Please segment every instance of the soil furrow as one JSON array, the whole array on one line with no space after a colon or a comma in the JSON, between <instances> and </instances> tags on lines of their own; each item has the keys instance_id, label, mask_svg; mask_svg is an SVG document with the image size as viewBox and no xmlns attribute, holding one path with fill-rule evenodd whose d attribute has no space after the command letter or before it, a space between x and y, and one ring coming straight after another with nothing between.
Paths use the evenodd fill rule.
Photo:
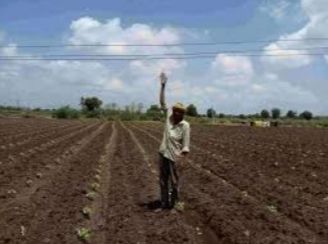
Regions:
<instances>
[{"instance_id":1,"label":"soil furrow","mask_svg":"<svg viewBox=\"0 0 328 244\"><path fill-rule=\"evenodd\" d=\"M78 210L82 209L84 197L83 192L86 188L85 180L88 178L103 147L100 145L104 144L109 132L108 127L101 126L85 139L76 150L72 156L67 159L62 166L53 171L51 175L41 181L35 192L31 192L32 195L25 197L14 203L6 210L5 214L6 218L2 219L2 227L4 223L10 228L6 228L0 239L5 241L16 240L12 243L78 243L76 235L75 225L82 217ZM24 235L20 232L22 225L25 229Z\"/></svg>"},{"instance_id":2,"label":"soil furrow","mask_svg":"<svg viewBox=\"0 0 328 244\"><path fill-rule=\"evenodd\" d=\"M285 223L285 227L289 225L294 226L294 229L303 229L308 235L309 236L308 241L315 240L319 241L317 243L321 243L320 240L322 240L322 236L318 235L313 229L314 228L309 228L296 220L287 215L282 214L284 213L279 213L283 218ZM195 161L192 162L190 162L190 166L193 166L196 171L199 171L199 173L204 173L217 178L217 181L221 181L224 180L226 185L230 185L228 186L232 189L240 193L244 192L236 185L232 184L230 180L225 177L221 178L222 177L215 174L215 173L202 168L204 167L200 164L195 164ZM149 137L155 140L159 143L159 139L153 136L148 132L141 129L137 127L133 127L141 132L142 132ZM252 198L252 201L256 204L254 205L259 204L263 206L264 207L268 206L262 202L257 198L253 196L250 196L248 192L248 197ZM194 179L191 179L191 182L194 182ZM279 211L276 208L275 211ZM316 243L316 242L313 241L312 243ZM290 232L293 233L294 231ZM303 240L305 240L304 237ZM238 194L241 195L243 194Z\"/></svg>"},{"instance_id":3,"label":"soil furrow","mask_svg":"<svg viewBox=\"0 0 328 244\"><path fill-rule=\"evenodd\" d=\"M284 177L280 176L278 181L269 177L265 173L259 172L259 169L255 168L249 171L244 170L245 166L242 162L238 162L231 158L229 162L235 162L241 170L236 172L236 166L232 169L225 169L221 167L224 166L225 162L220 163L221 160L216 159L219 152L215 151L210 147L203 149L197 146L193 146L193 148L200 152L204 151L208 151L208 156L204 158L204 155L194 155L193 161L203 162L201 168L205 168L218 177L227 181L241 191L245 191L252 194L252 195L257 201L265 203L274 207L275 211L279 212L295 223L297 223L304 228L306 228L318 236L319 240L323 238L328 240L328 233L327 229L328 225L325 220L328 216L328 207L322 199L326 194L321 190L323 196L319 197L297 190L298 184L291 186L284 184ZM155 140L157 139L146 130L135 127L142 131ZM305 178L299 176L296 180L301 180ZM309 186L309 182L304 184ZM259 184L263 187L258 188ZM197 141L198 146L200 142ZM218 162L215 164L212 162Z\"/></svg>"}]
</instances>

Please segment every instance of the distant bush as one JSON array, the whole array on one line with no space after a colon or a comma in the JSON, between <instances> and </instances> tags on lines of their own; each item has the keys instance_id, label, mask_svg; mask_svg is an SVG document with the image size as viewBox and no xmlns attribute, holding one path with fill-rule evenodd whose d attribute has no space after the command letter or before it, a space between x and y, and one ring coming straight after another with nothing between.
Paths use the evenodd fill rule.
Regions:
<instances>
[{"instance_id":1,"label":"distant bush","mask_svg":"<svg viewBox=\"0 0 328 244\"><path fill-rule=\"evenodd\" d=\"M288 118L292 118L292 119L297 117L297 112L292 110L290 110L286 113L286 117Z\"/></svg>"},{"instance_id":2,"label":"distant bush","mask_svg":"<svg viewBox=\"0 0 328 244\"><path fill-rule=\"evenodd\" d=\"M101 118L103 114L103 111L101 109L98 109L90 111L84 110L83 113L84 114L86 118Z\"/></svg>"},{"instance_id":3,"label":"distant bush","mask_svg":"<svg viewBox=\"0 0 328 244\"><path fill-rule=\"evenodd\" d=\"M154 105L151 105L149 109L148 108L145 115L147 116L143 117L143 118L147 118L154 121L160 121L161 119L164 115L161 110L157 104L152 104Z\"/></svg>"},{"instance_id":4,"label":"distant bush","mask_svg":"<svg viewBox=\"0 0 328 244\"><path fill-rule=\"evenodd\" d=\"M212 118L215 117L216 113L216 112L213 108L209 108L207 111L207 116L208 118Z\"/></svg>"},{"instance_id":5,"label":"distant bush","mask_svg":"<svg viewBox=\"0 0 328 244\"><path fill-rule=\"evenodd\" d=\"M299 117L307 120L311 120L313 118L313 114L309 111L306 111L302 112L299 116Z\"/></svg>"},{"instance_id":6,"label":"distant bush","mask_svg":"<svg viewBox=\"0 0 328 244\"><path fill-rule=\"evenodd\" d=\"M264 109L263 109L260 114L261 118L266 119L270 117L270 114L268 110Z\"/></svg>"},{"instance_id":7,"label":"distant bush","mask_svg":"<svg viewBox=\"0 0 328 244\"><path fill-rule=\"evenodd\" d=\"M134 113L124 112L120 114L120 119L124 121L128 121L137 120L137 118L135 114Z\"/></svg>"},{"instance_id":8,"label":"distant bush","mask_svg":"<svg viewBox=\"0 0 328 244\"><path fill-rule=\"evenodd\" d=\"M271 114L273 119L277 119L280 118L281 112L282 111L278 108L274 108L271 110Z\"/></svg>"},{"instance_id":9,"label":"distant bush","mask_svg":"<svg viewBox=\"0 0 328 244\"><path fill-rule=\"evenodd\" d=\"M196 106L193 104L191 104L187 106L186 111L186 115L194 117L198 116L198 114Z\"/></svg>"},{"instance_id":10,"label":"distant bush","mask_svg":"<svg viewBox=\"0 0 328 244\"><path fill-rule=\"evenodd\" d=\"M65 119L76 119L80 117L80 113L79 111L68 106L63 106L65 107L60 107L59 109L55 109L52 114L53 119L54 118Z\"/></svg>"},{"instance_id":11,"label":"distant bush","mask_svg":"<svg viewBox=\"0 0 328 244\"><path fill-rule=\"evenodd\" d=\"M225 114L223 113L219 113L218 116L218 118L225 118Z\"/></svg>"},{"instance_id":12,"label":"distant bush","mask_svg":"<svg viewBox=\"0 0 328 244\"><path fill-rule=\"evenodd\" d=\"M246 119L246 115L242 114L239 114L238 117L240 119Z\"/></svg>"},{"instance_id":13,"label":"distant bush","mask_svg":"<svg viewBox=\"0 0 328 244\"><path fill-rule=\"evenodd\" d=\"M92 111L92 112L100 109L101 106L103 102L99 98L95 97L85 97L87 98L81 97L80 101L80 105L81 105L83 110Z\"/></svg>"}]
</instances>

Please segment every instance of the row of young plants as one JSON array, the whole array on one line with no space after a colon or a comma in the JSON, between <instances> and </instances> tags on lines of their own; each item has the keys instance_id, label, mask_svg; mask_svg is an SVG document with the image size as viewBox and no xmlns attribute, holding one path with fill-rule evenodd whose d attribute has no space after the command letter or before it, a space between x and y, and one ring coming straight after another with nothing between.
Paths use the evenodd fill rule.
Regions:
<instances>
[{"instance_id":1,"label":"row of young plants","mask_svg":"<svg viewBox=\"0 0 328 244\"><path fill-rule=\"evenodd\" d=\"M84 206L81 210L81 214L82 214L85 220L83 225L76 229L76 233L79 240L83 242L89 242L94 233L94 230L92 225L92 221L95 216L100 209L97 209L97 201L100 201L101 194L100 191L101 187L102 173L104 169L104 160L100 159L98 162L96 167L94 173L93 177L91 179L89 184L83 193L84 193L86 199L88 199L88 204Z\"/></svg>"}]
</instances>

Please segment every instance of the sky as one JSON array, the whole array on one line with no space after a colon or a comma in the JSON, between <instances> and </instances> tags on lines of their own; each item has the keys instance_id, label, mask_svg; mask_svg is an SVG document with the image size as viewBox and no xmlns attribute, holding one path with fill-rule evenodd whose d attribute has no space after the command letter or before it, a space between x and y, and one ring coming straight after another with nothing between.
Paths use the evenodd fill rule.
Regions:
<instances>
[{"instance_id":1,"label":"sky","mask_svg":"<svg viewBox=\"0 0 328 244\"><path fill-rule=\"evenodd\" d=\"M80 0L0 0L0 59L7 59L14 56L31 56L42 59L46 55L86 54L91 55L147 55L171 53L185 54L189 53L210 52L211 56L206 58L147 60L143 59L118 61L44 60L0 60L0 99L0 104L50 108L69 105L77 108L81 96L98 96L106 104L115 102L122 107L132 103L143 103L145 107L158 103L159 84L158 75L163 71L168 75L168 82L166 94L168 105L178 102L195 104L201 113L212 107L219 113L239 114L244 113L256 113L264 109L280 108L284 113L291 109L300 112L308 109L317 115L328 115L328 101L327 97L328 85L328 57L325 53L328 46L328 37L328 0L205 0L201 1L173 0L123 0L119 1L97 0L92 1ZM70 46L51 48L23 48L24 45L90 45L99 44L123 44L123 46L90 47ZM143 46L125 46L136 44L178 44L181 43L219 43L215 45ZM255 50L257 55L244 55L247 50ZM244 51L243 55L232 55L237 51ZM318 51L320 55L307 55Z\"/></svg>"}]
</instances>

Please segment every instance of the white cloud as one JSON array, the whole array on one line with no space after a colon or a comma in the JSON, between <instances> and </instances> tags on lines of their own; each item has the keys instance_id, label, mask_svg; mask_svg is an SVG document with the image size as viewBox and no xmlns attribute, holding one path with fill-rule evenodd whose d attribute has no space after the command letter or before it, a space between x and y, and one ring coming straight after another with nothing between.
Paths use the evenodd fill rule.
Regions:
<instances>
[{"instance_id":1,"label":"white cloud","mask_svg":"<svg viewBox=\"0 0 328 244\"><path fill-rule=\"evenodd\" d=\"M265 91L266 91L266 87L262 84L255 84L257 83L251 85L251 90L255 93L261 93Z\"/></svg>"},{"instance_id":2,"label":"white cloud","mask_svg":"<svg viewBox=\"0 0 328 244\"><path fill-rule=\"evenodd\" d=\"M325 55L324 57L327 63L328 63L328 55Z\"/></svg>"},{"instance_id":3,"label":"white cloud","mask_svg":"<svg viewBox=\"0 0 328 244\"><path fill-rule=\"evenodd\" d=\"M274 81L272 80L265 83L258 84L254 84L251 88L248 94L249 100L248 102L254 106L259 106L259 110L261 105L266 108L279 107L284 110L301 108L304 109L309 109L313 111L317 109L318 102L319 102L317 98L312 92L298 86L294 85L287 81Z\"/></svg>"},{"instance_id":4,"label":"white cloud","mask_svg":"<svg viewBox=\"0 0 328 244\"><path fill-rule=\"evenodd\" d=\"M22 89L13 89L18 87L33 92L44 90L53 95L48 94L48 100L52 100L54 104L61 103L60 99L72 102L81 93L86 94L95 92L107 97L111 94L118 95L114 98L119 99L121 103L128 103L133 101L154 102L154 98L150 95L150 91L157 95L158 76L161 71L165 71L169 75L176 74L185 67L185 62L171 59L163 60L145 60L125 62L77 61L22 61L8 62L0 68L0 84L6 84L7 89L11 86L11 101L23 95L22 100L31 100L23 94L18 91ZM123 27L119 18L112 19L102 22L90 17L84 17L72 22L70 26L71 32L68 39L71 44L147 44L179 43L183 35L178 29L170 27L156 28L146 24L137 23L127 27ZM112 55L121 54L138 54L183 52L181 48L171 47L138 47L115 46L97 48L79 47L69 48L63 52L75 52L91 54L108 54ZM0 54L8 56L20 54L26 55L27 53L19 52L14 44L9 47L0 49ZM41 96L28 104L36 103L37 107L43 103Z\"/></svg>"},{"instance_id":5,"label":"white cloud","mask_svg":"<svg viewBox=\"0 0 328 244\"><path fill-rule=\"evenodd\" d=\"M291 50L289 49L296 48L301 48L301 46L300 45L290 44L283 44L276 42L278 43L272 43L264 48L264 54L269 56L265 56L261 59L267 64L269 64L273 66L276 66L275 69L284 68L297 68L303 66L309 65L313 60L313 57L306 55L308 53L307 51L297 50ZM290 36L285 39L291 39L292 37ZM282 41L285 38L281 38ZM273 55L277 55L278 56L273 56Z\"/></svg>"},{"instance_id":6,"label":"white cloud","mask_svg":"<svg viewBox=\"0 0 328 244\"><path fill-rule=\"evenodd\" d=\"M277 0L273 1L269 1L263 2L263 3L260 7L260 11L265 12L263 13L267 14L273 18L278 21L282 20L286 15L287 13L287 11L291 4L289 1L285 0Z\"/></svg>"},{"instance_id":7,"label":"white cloud","mask_svg":"<svg viewBox=\"0 0 328 244\"><path fill-rule=\"evenodd\" d=\"M154 45L159 44L171 44L180 42L182 38L182 33L176 28L168 27L156 28L146 24L135 23L130 26L123 27L119 18L112 19L102 23L90 17L85 17L74 21L71 25L72 34L69 39L72 44L122 44L126 45L133 44L139 44L142 46L111 46L89 49L88 52L115 55L117 54L134 55L163 54L168 53L182 53L183 49L175 47L156 46L146 47L141 45L148 44ZM165 71L169 76L173 71L176 72L185 66L185 62L173 59L155 60L148 60L144 59L129 62L128 66L129 70L124 66L125 72L130 74L131 82L140 85L154 85L154 78L158 76L160 72Z\"/></svg>"},{"instance_id":8,"label":"white cloud","mask_svg":"<svg viewBox=\"0 0 328 244\"><path fill-rule=\"evenodd\" d=\"M325 0L301 0L302 6L305 12L309 17L311 19L316 19L322 17L327 16L327 14L328 2Z\"/></svg>"},{"instance_id":9,"label":"white cloud","mask_svg":"<svg viewBox=\"0 0 328 244\"><path fill-rule=\"evenodd\" d=\"M117 78L115 78L107 82L106 83L107 87L110 89L118 90L122 90L123 87L124 89L124 85L123 81Z\"/></svg>"},{"instance_id":10,"label":"white cloud","mask_svg":"<svg viewBox=\"0 0 328 244\"><path fill-rule=\"evenodd\" d=\"M111 19L103 23L91 17L84 17L72 22L71 27L72 34L69 39L72 44L125 44L150 44L154 45L159 44L168 44L179 43L181 39L181 34L178 29L169 27L157 28L151 27L150 25L137 23L125 28L121 24L121 20L118 18ZM147 47L141 46L137 47L117 46L109 46L111 47L92 48L93 52L96 51L106 54L146 54L158 52L159 53L166 51L175 51L173 52L181 51L181 49L173 47Z\"/></svg>"},{"instance_id":11,"label":"white cloud","mask_svg":"<svg viewBox=\"0 0 328 244\"><path fill-rule=\"evenodd\" d=\"M10 56L17 55L17 48L15 44L10 44L5 47L1 48L0 49L0 55L6 56Z\"/></svg>"},{"instance_id":12,"label":"white cloud","mask_svg":"<svg viewBox=\"0 0 328 244\"><path fill-rule=\"evenodd\" d=\"M229 88L222 86L222 84L217 84L218 91L214 90L216 92L204 94L204 95L209 97L206 101L214 101L215 107L219 112L230 113L247 113L259 111L265 108L270 109L273 107L278 107L283 110L294 109L308 109L315 112L322 111L323 106L317 106L320 104L320 100L310 91L296 85L292 85L288 80L284 80L276 75L270 74L261 74L254 77L252 82L245 85L234 86ZM211 104L211 102L207 102L207 104Z\"/></svg>"},{"instance_id":13,"label":"white cloud","mask_svg":"<svg viewBox=\"0 0 328 244\"><path fill-rule=\"evenodd\" d=\"M78 104L80 96L86 96L95 95L101 97L105 102L116 102L121 105L133 102L143 102L146 106L158 102L158 91L159 85L158 76L161 71L165 71L169 77L167 93L167 100L169 104L179 101L185 104L194 103L203 112L212 105L218 112L233 113L248 113L275 106L288 109L306 108L315 112L321 102L312 92L299 85L292 84L291 79L286 79L274 68L278 62L282 67L296 67L300 65L307 65L311 60L270 60L264 60L267 65L267 69L259 69L258 63L247 57L233 56L219 53L212 61L199 64L204 61L195 60L191 62L171 59L159 60L140 60L125 62L47 61L38 61L6 62L0 65L0 103L10 101L14 104L17 99L21 99L21 104L35 106L55 106L67 104ZM150 25L137 23L127 26L123 25L119 18L109 20L102 22L89 16L73 21L70 27L69 42L73 44L110 44L114 43L131 44L152 44L186 42L186 31L171 27L155 27ZM68 53L75 52L93 54L139 54L185 52L184 48L168 47L132 47L122 47L80 48L70 48L64 51ZM0 54L5 55L27 54L13 45L9 47L0 49ZM303 28L299 31L280 38L286 38L295 35L304 35L310 27ZM279 43L273 43L266 49L275 48L285 48ZM198 32L192 34L201 40ZM189 29L188 37L192 36Z\"/></svg>"},{"instance_id":14,"label":"white cloud","mask_svg":"<svg viewBox=\"0 0 328 244\"><path fill-rule=\"evenodd\" d=\"M278 54L283 56L269 57L265 57L261 60L270 65L271 64L273 68L297 68L311 64L315 60L315 56L303 55L299 55L309 53L314 51L306 50L283 50L286 49L295 49L325 46L325 41L310 41L305 39L312 38L326 38L328 35L328 29L326 28L328 24L328 1L324 0L302 0L301 6L308 19L307 23L297 31L283 35L278 40L282 41L290 39L300 41L284 42L276 42L270 44L264 48L264 54ZM314 50L317 54L319 52Z\"/></svg>"},{"instance_id":15,"label":"white cloud","mask_svg":"<svg viewBox=\"0 0 328 244\"><path fill-rule=\"evenodd\" d=\"M218 54L213 62L212 61L211 68L214 76L218 83L226 85L231 86L246 84L250 81L254 73L253 66L251 60L247 57L231 56L224 54Z\"/></svg>"},{"instance_id":16,"label":"white cloud","mask_svg":"<svg viewBox=\"0 0 328 244\"><path fill-rule=\"evenodd\" d=\"M172 59L162 59L164 60L144 61L140 60L132 61L130 62L129 67L132 73L136 75L151 76L153 77L158 75L162 71L168 74L168 75L172 74L172 72L182 68L187 64L185 62L179 61Z\"/></svg>"}]
</instances>

